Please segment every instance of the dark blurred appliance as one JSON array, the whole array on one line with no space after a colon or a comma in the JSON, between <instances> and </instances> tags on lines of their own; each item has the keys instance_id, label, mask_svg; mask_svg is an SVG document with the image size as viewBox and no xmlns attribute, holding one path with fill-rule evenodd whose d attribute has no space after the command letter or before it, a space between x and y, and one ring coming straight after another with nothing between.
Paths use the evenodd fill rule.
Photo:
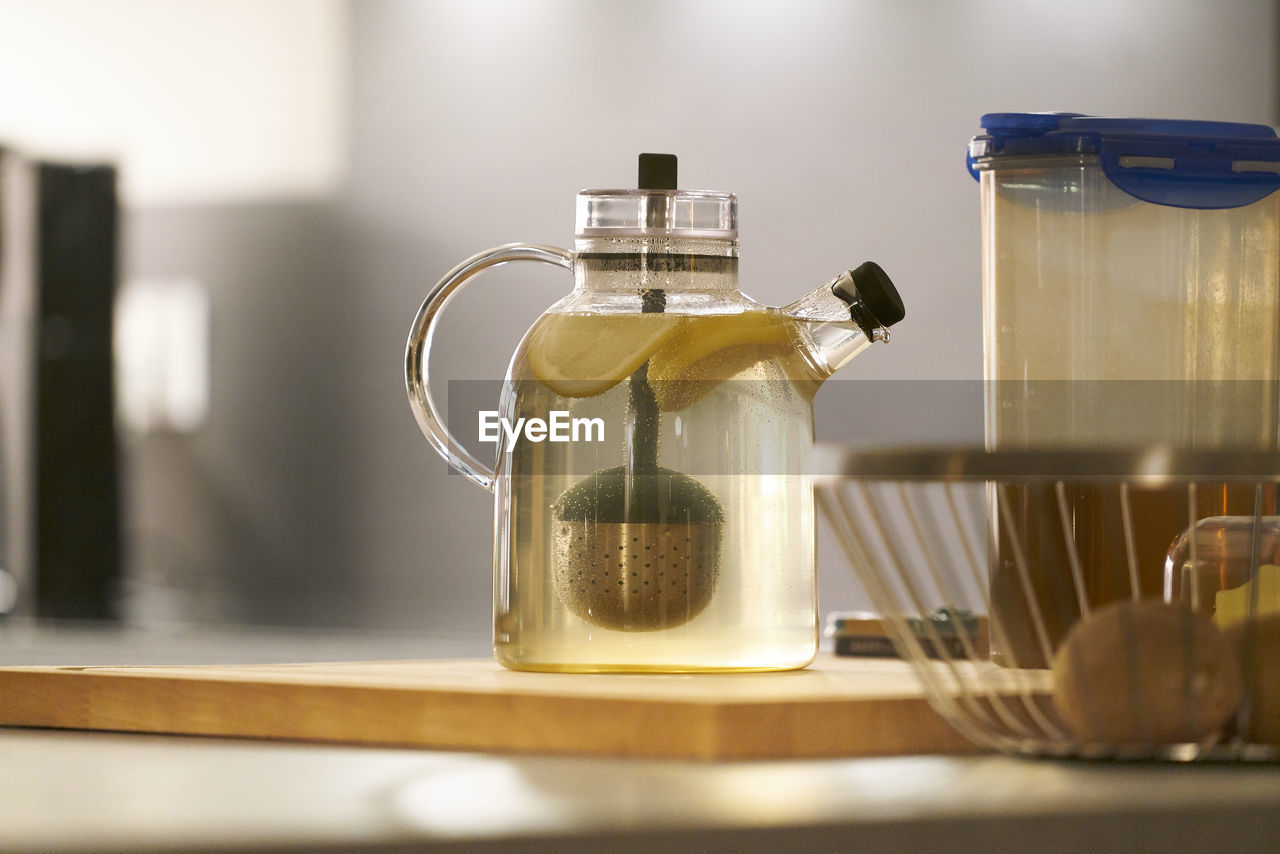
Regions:
<instances>
[{"instance_id":1,"label":"dark blurred appliance","mask_svg":"<svg viewBox=\"0 0 1280 854\"><path fill-rule=\"evenodd\" d=\"M0 148L0 558L1 582L8 590L11 613L56 618L113 619L121 571L119 464L114 412L113 351L113 307L118 273L116 172L112 166L51 164Z\"/></svg>"}]
</instances>

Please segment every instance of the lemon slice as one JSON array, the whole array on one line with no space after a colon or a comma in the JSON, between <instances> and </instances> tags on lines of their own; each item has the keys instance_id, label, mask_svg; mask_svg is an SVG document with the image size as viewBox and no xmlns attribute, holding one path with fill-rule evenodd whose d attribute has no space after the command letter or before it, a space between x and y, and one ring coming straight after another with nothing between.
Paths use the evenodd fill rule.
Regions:
<instances>
[{"instance_id":1,"label":"lemon slice","mask_svg":"<svg viewBox=\"0 0 1280 854\"><path fill-rule=\"evenodd\" d=\"M1240 587L1217 592L1213 620L1221 627L1246 619L1250 613L1250 600L1254 601L1257 614L1280 613L1280 566L1272 565L1264 565L1259 567L1256 577Z\"/></svg>"},{"instance_id":2,"label":"lemon slice","mask_svg":"<svg viewBox=\"0 0 1280 854\"><path fill-rule=\"evenodd\" d=\"M537 379L557 394L571 398L591 397L605 392L626 378L647 361L664 340L679 324L679 318L661 313L620 315L550 314L545 316L531 333L528 345L529 365Z\"/></svg>"},{"instance_id":3,"label":"lemon slice","mask_svg":"<svg viewBox=\"0 0 1280 854\"><path fill-rule=\"evenodd\" d=\"M691 405L719 384L765 360L778 357L794 350L790 319L774 312L752 311L735 315L688 317L677 327L662 348L653 353L647 375L661 410L677 411Z\"/></svg>"}]
</instances>

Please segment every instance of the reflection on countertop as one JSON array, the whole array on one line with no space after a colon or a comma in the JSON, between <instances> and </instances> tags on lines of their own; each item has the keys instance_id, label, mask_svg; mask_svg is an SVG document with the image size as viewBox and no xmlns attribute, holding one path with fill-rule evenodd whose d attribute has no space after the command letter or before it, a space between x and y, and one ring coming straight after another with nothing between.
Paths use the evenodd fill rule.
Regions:
<instances>
[{"instance_id":1,"label":"reflection on countertop","mask_svg":"<svg viewBox=\"0 0 1280 854\"><path fill-rule=\"evenodd\" d=\"M1029 761L1003 757L903 757L853 760L720 762L624 760L386 749L222 739L0 728L0 850L79 853L105 851L305 851L664 852L853 850L868 852L1181 852L1273 850L1280 833L1280 768Z\"/></svg>"}]
</instances>

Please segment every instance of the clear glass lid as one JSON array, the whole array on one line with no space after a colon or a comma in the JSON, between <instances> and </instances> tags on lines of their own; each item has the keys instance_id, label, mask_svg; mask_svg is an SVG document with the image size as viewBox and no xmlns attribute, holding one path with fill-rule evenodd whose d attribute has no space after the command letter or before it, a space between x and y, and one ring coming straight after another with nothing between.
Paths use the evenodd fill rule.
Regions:
<instances>
[{"instance_id":1,"label":"clear glass lid","mask_svg":"<svg viewBox=\"0 0 1280 854\"><path fill-rule=\"evenodd\" d=\"M654 236L690 237L737 240L737 200L734 194L704 191L666 190L583 190L577 195L576 214L576 236L581 237L607 237Z\"/></svg>"},{"instance_id":2,"label":"clear glass lid","mask_svg":"<svg viewBox=\"0 0 1280 854\"><path fill-rule=\"evenodd\" d=\"M735 241L737 237L737 198L731 193L676 189L676 158L672 155L640 154L638 189L583 190L577 194L575 234L579 237L630 237L639 236L708 238Z\"/></svg>"}]
</instances>

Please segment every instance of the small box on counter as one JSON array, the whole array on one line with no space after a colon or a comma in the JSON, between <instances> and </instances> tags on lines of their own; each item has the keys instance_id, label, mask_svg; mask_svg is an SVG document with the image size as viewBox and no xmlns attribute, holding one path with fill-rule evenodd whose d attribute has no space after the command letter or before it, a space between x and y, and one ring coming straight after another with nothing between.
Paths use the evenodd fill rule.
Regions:
<instances>
[{"instance_id":1,"label":"small box on counter","mask_svg":"<svg viewBox=\"0 0 1280 854\"><path fill-rule=\"evenodd\" d=\"M910 617L905 620L907 626L918 641L924 654L931 658L941 657L935 643L935 636L948 657L965 659L969 657L964 638L976 657L985 658L988 653L988 617L965 611L954 611L940 609L926 618ZM899 657L890 637L889 628L881 617L870 612L838 611L828 614L825 635L834 640L834 650L836 655L868 657Z\"/></svg>"}]
</instances>

